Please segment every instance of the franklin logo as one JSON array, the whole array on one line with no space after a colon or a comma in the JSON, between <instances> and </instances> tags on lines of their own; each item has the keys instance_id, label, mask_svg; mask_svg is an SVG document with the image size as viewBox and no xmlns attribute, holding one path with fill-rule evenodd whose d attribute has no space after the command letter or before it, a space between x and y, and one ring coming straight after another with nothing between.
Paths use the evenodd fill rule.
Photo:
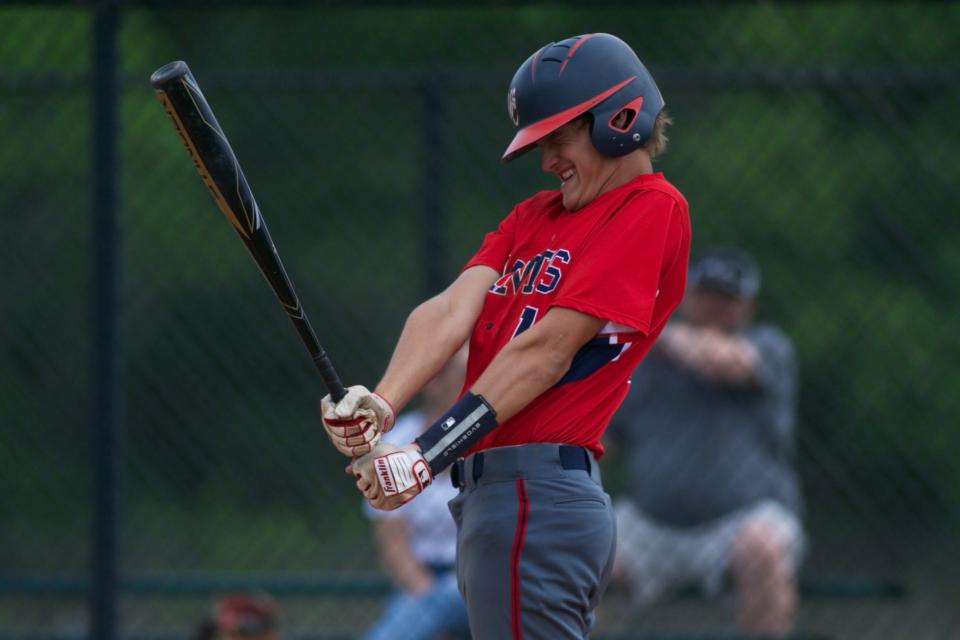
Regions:
<instances>
[{"instance_id":1,"label":"franklin logo","mask_svg":"<svg viewBox=\"0 0 960 640\"><path fill-rule=\"evenodd\" d=\"M385 457L375 458L376 472L385 493L388 495L396 493L396 488L394 483L392 474L390 471L388 463Z\"/></svg>"},{"instance_id":2,"label":"franklin logo","mask_svg":"<svg viewBox=\"0 0 960 640\"><path fill-rule=\"evenodd\" d=\"M508 93L507 100L508 112L511 119L515 126L519 126L519 116L517 103L516 88L512 87Z\"/></svg>"}]
</instances>

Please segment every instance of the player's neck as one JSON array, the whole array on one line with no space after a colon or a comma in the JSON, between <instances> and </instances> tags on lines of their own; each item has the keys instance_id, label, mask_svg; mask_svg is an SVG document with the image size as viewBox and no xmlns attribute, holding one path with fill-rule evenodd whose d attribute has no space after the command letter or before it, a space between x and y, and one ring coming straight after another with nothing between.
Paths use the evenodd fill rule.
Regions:
<instances>
[{"instance_id":1,"label":"player's neck","mask_svg":"<svg viewBox=\"0 0 960 640\"><path fill-rule=\"evenodd\" d=\"M641 175L653 172L652 162L648 153L641 149L620 158L616 159L613 169L597 195L601 195L626 183Z\"/></svg>"}]
</instances>

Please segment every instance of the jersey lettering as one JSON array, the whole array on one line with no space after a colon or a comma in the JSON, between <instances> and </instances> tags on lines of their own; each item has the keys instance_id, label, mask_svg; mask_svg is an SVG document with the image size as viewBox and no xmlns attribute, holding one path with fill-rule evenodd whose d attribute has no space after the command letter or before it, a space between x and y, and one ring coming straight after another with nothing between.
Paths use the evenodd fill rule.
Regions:
<instances>
[{"instance_id":1,"label":"jersey lettering","mask_svg":"<svg viewBox=\"0 0 960 640\"><path fill-rule=\"evenodd\" d=\"M558 285L562 276L563 267L570 263L571 257L570 252L565 249L554 250L547 249L527 261L518 258L513 264L510 270L502 275L490 288L491 293L502 296L533 293L548 294L554 291Z\"/></svg>"},{"instance_id":2,"label":"jersey lettering","mask_svg":"<svg viewBox=\"0 0 960 640\"><path fill-rule=\"evenodd\" d=\"M510 270L505 272L491 287L490 291L495 294L500 295L506 295L509 288L512 288L515 292L520 286L522 274L522 270L525 264L522 260L517 259L514 263Z\"/></svg>"},{"instance_id":3,"label":"jersey lettering","mask_svg":"<svg viewBox=\"0 0 960 640\"><path fill-rule=\"evenodd\" d=\"M555 290L559 283L562 275L560 264L568 264L570 260L570 255L568 251L564 249L560 249L548 257L549 263L545 271L544 277L540 279L536 286L536 292L546 294ZM553 264L555 260L557 264Z\"/></svg>"}]
</instances>

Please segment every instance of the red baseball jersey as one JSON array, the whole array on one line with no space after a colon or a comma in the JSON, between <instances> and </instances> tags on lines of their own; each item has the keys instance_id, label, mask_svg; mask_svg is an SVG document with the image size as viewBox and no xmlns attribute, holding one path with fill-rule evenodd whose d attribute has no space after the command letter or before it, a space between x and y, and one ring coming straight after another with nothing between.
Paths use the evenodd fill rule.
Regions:
<instances>
[{"instance_id":1,"label":"red baseball jersey","mask_svg":"<svg viewBox=\"0 0 960 640\"><path fill-rule=\"evenodd\" d=\"M657 337L684 294L691 235L688 205L682 194L659 173L644 174L601 195L575 213L564 208L560 190L542 191L518 204L493 232L487 234L481 247L464 268L480 265L492 267L502 274L488 292L470 341L469 358L464 389L469 389L505 344L556 306L569 308L609 321L598 334L578 351L564 377L514 416L476 442L469 452L500 446L552 442L585 446L601 457L603 450L600 439L609 421L627 393L631 373Z\"/></svg>"}]
</instances>

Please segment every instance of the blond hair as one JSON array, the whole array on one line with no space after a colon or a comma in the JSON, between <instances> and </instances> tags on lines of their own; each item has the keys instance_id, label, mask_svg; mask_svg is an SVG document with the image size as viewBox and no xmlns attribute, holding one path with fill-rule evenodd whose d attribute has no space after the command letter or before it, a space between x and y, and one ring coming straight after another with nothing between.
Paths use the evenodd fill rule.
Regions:
<instances>
[{"instance_id":1,"label":"blond hair","mask_svg":"<svg viewBox=\"0 0 960 640\"><path fill-rule=\"evenodd\" d=\"M669 138L666 134L667 127L673 124L673 118L667 113L666 109L662 109L656 117L651 134L641 148L648 153L652 160L661 155L665 152ZM593 121L593 115L589 113L584 113L568 123L578 129L591 124ZM628 113L625 111L620 111L621 114Z\"/></svg>"},{"instance_id":2,"label":"blond hair","mask_svg":"<svg viewBox=\"0 0 960 640\"><path fill-rule=\"evenodd\" d=\"M642 147L649 155L652 160L665 152L669 138L666 134L667 127L673 124L673 120L667 112L666 109L662 109L656 117L651 135Z\"/></svg>"}]
</instances>

